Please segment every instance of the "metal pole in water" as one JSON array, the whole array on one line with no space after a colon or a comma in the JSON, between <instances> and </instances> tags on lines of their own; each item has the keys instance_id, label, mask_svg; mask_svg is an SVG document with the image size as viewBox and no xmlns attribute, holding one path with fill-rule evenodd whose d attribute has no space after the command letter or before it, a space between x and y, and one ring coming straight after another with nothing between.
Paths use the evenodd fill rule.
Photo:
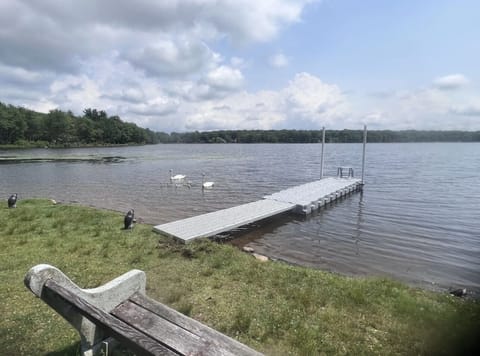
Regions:
<instances>
[{"instance_id":1,"label":"metal pole in water","mask_svg":"<svg viewBox=\"0 0 480 356\"><path fill-rule=\"evenodd\" d=\"M320 179L324 178L323 177L323 172L324 158L324 154L325 136L325 127L323 127L322 130L322 141L321 158L320 175Z\"/></svg>"},{"instance_id":2,"label":"metal pole in water","mask_svg":"<svg viewBox=\"0 0 480 356\"><path fill-rule=\"evenodd\" d=\"M361 183L363 186L364 182L365 164L366 149L367 137L367 127L368 126L364 125L363 142L363 148L362 167L362 172Z\"/></svg>"}]
</instances>

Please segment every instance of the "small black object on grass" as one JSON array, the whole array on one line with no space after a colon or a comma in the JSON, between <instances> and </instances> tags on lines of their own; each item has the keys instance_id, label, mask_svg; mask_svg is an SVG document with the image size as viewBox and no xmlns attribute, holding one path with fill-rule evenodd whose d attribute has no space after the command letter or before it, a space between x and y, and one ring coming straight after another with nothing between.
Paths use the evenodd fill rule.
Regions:
<instances>
[{"instance_id":1,"label":"small black object on grass","mask_svg":"<svg viewBox=\"0 0 480 356\"><path fill-rule=\"evenodd\" d=\"M452 295L458 297L462 297L466 295L467 293L467 292L466 288L462 288L464 289L456 289L449 292Z\"/></svg>"},{"instance_id":2,"label":"small black object on grass","mask_svg":"<svg viewBox=\"0 0 480 356\"><path fill-rule=\"evenodd\" d=\"M15 193L11 195L8 200L8 208L16 208L17 198L18 195L19 194Z\"/></svg>"},{"instance_id":3,"label":"small black object on grass","mask_svg":"<svg viewBox=\"0 0 480 356\"><path fill-rule=\"evenodd\" d=\"M131 228L132 230L135 219L134 218L134 209L132 209L128 211L124 218L124 227L126 230Z\"/></svg>"}]
</instances>

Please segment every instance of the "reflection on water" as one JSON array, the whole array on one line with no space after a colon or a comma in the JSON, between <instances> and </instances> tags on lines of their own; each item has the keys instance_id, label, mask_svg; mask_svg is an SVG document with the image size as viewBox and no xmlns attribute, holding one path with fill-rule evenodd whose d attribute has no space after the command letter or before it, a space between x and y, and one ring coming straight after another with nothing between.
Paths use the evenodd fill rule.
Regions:
<instances>
[{"instance_id":1,"label":"reflection on water","mask_svg":"<svg viewBox=\"0 0 480 356\"><path fill-rule=\"evenodd\" d=\"M388 275L415 284L436 288L462 286L480 290L480 179L480 144L451 143L447 144L371 144L367 146L366 186L363 193L355 193L307 217L285 214L234 233L236 245L248 244L260 253L292 263L353 275ZM1 193L6 197L13 192L18 192L20 197L47 197L62 201L77 201L82 204L118 210L124 212L131 208L146 222L159 224L253 201L279 190L318 179L321 144L233 145L161 145L138 147L11 151L0 151L0 157L23 155L31 158L40 157L122 157L122 160L32 162L0 165ZM338 166L352 166L359 176L361 161L361 144L328 144L326 148L325 175L334 175ZM174 173L187 175L188 186L170 184L170 168ZM215 185L214 189L202 191L201 186L203 171Z\"/></svg>"}]
</instances>

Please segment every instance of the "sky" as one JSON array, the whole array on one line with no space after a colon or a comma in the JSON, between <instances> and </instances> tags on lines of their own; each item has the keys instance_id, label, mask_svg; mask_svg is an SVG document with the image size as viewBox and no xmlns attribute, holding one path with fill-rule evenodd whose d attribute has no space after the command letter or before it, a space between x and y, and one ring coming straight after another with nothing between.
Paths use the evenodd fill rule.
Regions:
<instances>
[{"instance_id":1,"label":"sky","mask_svg":"<svg viewBox=\"0 0 480 356\"><path fill-rule=\"evenodd\" d=\"M0 0L0 102L44 112L59 108L81 116L85 108L95 108L155 131L174 132L237 129L360 129L365 125L372 129L480 130L480 1L475 0L88 0Z\"/></svg>"}]
</instances>

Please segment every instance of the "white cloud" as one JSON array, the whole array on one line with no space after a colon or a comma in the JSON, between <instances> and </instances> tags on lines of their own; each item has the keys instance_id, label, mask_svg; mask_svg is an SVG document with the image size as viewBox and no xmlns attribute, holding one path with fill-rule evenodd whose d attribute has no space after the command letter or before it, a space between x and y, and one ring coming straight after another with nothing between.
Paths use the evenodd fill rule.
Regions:
<instances>
[{"instance_id":1,"label":"white cloud","mask_svg":"<svg viewBox=\"0 0 480 356\"><path fill-rule=\"evenodd\" d=\"M240 70L226 65L220 65L206 73L203 77L196 81L189 80L179 81L179 80L171 82L165 89L172 97L179 97L187 101L196 102L223 98L241 89L244 84L244 76Z\"/></svg>"},{"instance_id":2,"label":"white cloud","mask_svg":"<svg viewBox=\"0 0 480 356\"><path fill-rule=\"evenodd\" d=\"M448 109L448 104L445 100L445 93L435 89L416 89L418 90L400 91L394 92L391 96L383 98L379 97L375 98L370 104L376 108L364 117L365 123L373 128L386 128L394 130L399 129L433 129L438 128L438 122Z\"/></svg>"},{"instance_id":3,"label":"white cloud","mask_svg":"<svg viewBox=\"0 0 480 356\"><path fill-rule=\"evenodd\" d=\"M172 100L166 97L158 97L148 102L130 106L128 109L128 113L136 114L141 116L156 117L160 117L170 115L176 113L178 110L179 103L176 100Z\"/></svg>"},{"instance_id":4,"label":"white cloud","mask_svg":"<svg viewBox=\"0 0 480 356\"><path fill-rule=\"evenodd\" d=\"M210 66L212 66L220 60L220 56L209 49L207 45L194 39L171 39L159 40L154 44L133 50L125 55L125 59L129 61L135 66L147 72L147 74L174 77L184 76L198 73Z\"/></svg>"},{"instance_id":5,"label":"white cloud","mask_svg":"<svg viewBox=\"0 0 480 356\"><path fill-rule=\"evenodd\" d=\"M204 8L202 12L206 23L214 28L221 33L225 33L235 42L264 42L269 40L276 36L283 26L299 21L302 10L304 6L313 0L265 0L261 1L247 0L240 1L230 0L225 1L211 1Z\"/></svg>"},{"instance_id":6,"label":"white cloud","mask_svg":"<svg viewBox=\"0 0 480 356\"><path fill-rule=\"evenodd\" d=\"M288 26L299 21L306 4L315 0L174 0L170 1L144 0L134 2L126 0L42 1L18 0L2 0L0 4L0 100L42 111L59 108L81 114L84 108L95 107L147 127L166 131L200 129L245 128L337 128L354 127L370 122L378 128L461 128L480 129L478 95L464 74L452 74L437 78L420 88L402 91L378 88L377 95L367 96L345 94L335 83L327 83L312 74L299 73L281 88L274 90L250 89L259 86L255 81L255 58L250 58L244 53L252 53L250 46L274 39ZM272 66L279 68L292 65L287 54L277 53L269 59Z\"/></svg>"},{"instance_id":7,"label":"white cloud","mask_svg":"<svg viewBox=\"0 0 480 356\"><path fill-rule=\"evenodd\" d=\"M23 106L36 111L41 112L45 112L45 113L58 107L54 102L44 99L37 100L33 101L28 104L24 104Z\"/></svg>"},{"instance_id":8,"label":"white cloud","mask_svg":"<svg viewBox=\"0 0 480 356\"><path fill-rule=\"evenodd\" d=\"M479 101L471 98L472 91L465 90L461 91L455 90L465 85L468 81L463 75L452 75L434 79L435 86L431 87L389 92L387 96L370 95L363 104L364 107L374 107L374 110L367 110L362 119L373 128L382 129L386 128L390 129L449 130L480 130L480 108Z\"/></svg>"},{"instance_id":9,"label":"white cloud","mask_svg":"<svg viewBox=\"0 0 480 356\"><path fill-rule=\"evenodd\" d=\"M207 75L206 79L206 83L212 87L219 90L232 91L240 89L244 83L244 78L240 70L236 69L223 65L210 71Z\"/></svg>"},{"instance_id":10,"label":"white cloud","mask_svg":"<svg viewBox=\"0 0 480 356\"><path fill-rule=\"evenodd\" d=\"M49 110L56 108L59 108L63 110L71 110L77 113L82 113L84 109L88 107L101 108L108 111L111 107L104 102L101 97L102 93L102 84L99 82L84 75L76 76L68 75L55 80L51 85L49 95L45 97L51 102L56 103L54 106L49 108Z\"/></svg>"},{"instance_id":11,"label":"white cloud","mask_svg":"<svg viewBox=\"0 0 480 356\"><path fill-rule=\"evenodd\" d=\"M337 126L337 120L341 120L349 114L349 110L347 102L338 86L322 82L319 78L307 73L299 73L282 92L286 102L285 109L290 113L289 118L291 120L302 121L315 127L326 126Z\"/></svg>"},{"instance_id":12,"label":"white cloud","mask_svg":"<svg viewBox=\"0 0 480 356\"><path fill-rule=\"evenodd\" d=\"M141 88L129 88L125 89L117 90L110 94L102 94L102 97L113 100L130 103L139 103L145 100L145 94Z\"/></svg>"},{"instance_id":13,"label":"white cloud","mask_svg":"<svg viewBox=\"0 0 480 356\"><path fill-rule=\"evenodd\" d=\"M278 53L269 58L269 63L272 67L276 68L280 68L288 66L289 62L289 59L283 54L282 53Z\"/></svg>"},{"instance_id":14,"label":"white cloud","mask_svg":"<svg viewBox=\"0 0 480 356\"><path fill-rule=\"evenodd\" d=\"M233 67L240 68L244 67L246 64L245 59L238 57L233 57L230 59L230 63Z\"/></svg>"},{"instance_id":15,"label":"white cloud","mask_svg":"<svg viewBox=\"0 0 480 356\"><path fill-rule=\"evenodd\" d=\"M389 119L389 114L380 110L375 110L368 112L363 116L362 121L365 123L369 123L367 124L375 127L376 126L381 126L387 122L390 118Z\"/></svg>"},{"instance_id":16,"label":"white cloud","mask_svg":"<svg viewBox=\"0 0 480 356\"><path fill-rule=\"evenodd\" d=\"M220 100L203 102L198 105L199 110L193 110L186 115L185 129L190 130L210 130L223 128L226 129L270 129L282 123L285 119L285 114L279 109L282 104L281 97L278 92L270 91L263 91L251 93L244 92L237 93ZM256 104L260 102L264 104L260 109Z\"/></svg>"},{"instance_id":17,"label":"white cloud","mask_svg":"<svg viewBox=\"0 0 480 356\"><path fill-rule=\"evenodd\" d=\"M319 78L307 73L299 73L286 87L277 91L271 90L263 90L255 92L241 91L223 98L204 101L191 106L195 109L187 110L182 116L186 117L185 128L189 130L236 129L267 129L290 128L306 128L317 129L323 126L340 127L349 114L348 105L340 90L337 86L322 82Z\"/></svg>"},{"instance_id":18,"label":"white cloud","mask_svg":"<svg viewBox=\"0 0 480 356\"><path fill-rule=\"evenodd\" d=\"M56 108L71 110L80 115L85 107L95 107L131 120L166 130L187 128L185 122L173 116L182 108L187 116L201 107L212 108L239 94L247 82L243 72L251 60L233 56L226 60L216 49L219 42L229 46L242 45L268 41L275 37L284 27L299 21L303 9L311 0L267 0L259 2L252 0L178 0L168 1L146 0L134 2L123 0L45 1L5 0L0 2L0 81L4 84L0 88L1 100L8 98L10 103L44 111ZM187 124L195 126L195 119ZM245 101L243 109L249 107ZM262 122L263 127L270 125Z\"/></svg>"},{"instance_id":19,"label":"white cloud","mask_svg":"<svg viewBox=\"0 0 480 356\"><path fill-rule=\"evenodd\" d=\"M0 62L30 69L46 69L54 71L74 72L78 67L78 60L85 61L115 50L124 57L154 73L184 73L200 67L211 56L205 42L226 38L236 43L265 42L276 36L283 27L298 21L304 6L312 0L265 0L260 2L252 0L235 1L231 0L181 0L168 1L146 0L134 2L125 0L41 1L24 1L4 0L0 6L0 42L2 46Z\"/></svg>"},{"instance_id":20,"label":"white cloud","mask_svg":"<svg viewBox=\"0 0 480 356\"><path fill-rule=\"evenodd\" d=\"M452 90L457 89L463 87L469 83L469 80L462 74L450 74L452 75L447 75L442 77L436 78L433 83L436 88L442 90Z\"/></svg>"},{"instance_id":21,"label":"white cloud","mask_svg":"<svg viewBox=\"0 0 480 356\"><path fill-rule=\"evenodd\" d=\"M479 117L480 119L480 102L477 102L477 103L459 106L455 106L450 109L450 111L454 114L464 116L472 116Z\"/></svg>"}]
</instances>

